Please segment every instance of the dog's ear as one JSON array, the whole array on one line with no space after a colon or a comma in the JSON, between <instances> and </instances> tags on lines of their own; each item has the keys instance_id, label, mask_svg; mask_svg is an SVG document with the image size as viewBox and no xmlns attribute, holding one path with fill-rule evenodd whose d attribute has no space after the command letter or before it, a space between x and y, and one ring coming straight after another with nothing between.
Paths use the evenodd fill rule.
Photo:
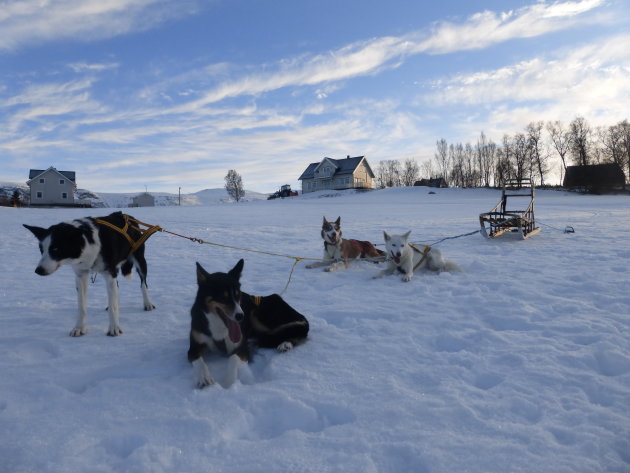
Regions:
<instances>
[{"instance_id":1,"label":"dog's ear","mask_svg":"<svg viewBox=\"0 0 630 473\"><path fill-rule=\"evenodd\" d=\"M335 225L337 229L340 228L340 216L339 216L334 223L335 223Z\"/></svg>"},{"instance_id":2,"label":"dog's ear","mask_svg":"<svg viewBox=\"0 0 630 473\"><path fill-rule=\"evenodd\" d=\"M328 225L328 222L325 216L323 218L323 225L324 227L327 223Z\"/></svg>"},{"instance_id":3,"label":"dog's ear","mask_svg":"<svg viewBox=\"0 0 630 473\"><path fill-rule=\"evenodd\" d=\"M205 284L209 275L204 269L197 261L196 264L196 269L197 281L199 285Z\"/></svg>"},{"instance_id":4,"label":"dog's ear","mask_svg":"<svg viewBox=\"0 0 630 473\"><path fill-rule=\"evenodd\" d=\"M23 224L23 226L33 233L37 239L41 241L42 240L47 236L48 232L48 230L40 227L25 225L27 224Z\"/></svg>"},{"instance_id":5,"label":"dog's ear","mask_svg":"<svg viewBox=\"0 0 630 473\"><path fill-rule=\"evenodd\" d=\"M238 280L241 276L244 264L244 260L240 259L232 270L230 270L228 274Z\"/></svg>"},{"instance_id":6,"label":"dog's ear","mask_svg":"<svg viewBox=\"0 0 630 473\"><path fill-rule=\"evenodd\" d=\"M407 241L409 236L411 232L411 230L402 235L403 239L406 241Z\"/></svg>"},{"instance_id":7,"label":"dog's ear","mask_svg":"<svg viewBox=\"0 0 630 473\"><path fill-rule=\"evenodd\" d=\"M382 232L384 233L384 238L386 242L390 240L390 237L386 231Z\"/></svg>"}]
</instances>

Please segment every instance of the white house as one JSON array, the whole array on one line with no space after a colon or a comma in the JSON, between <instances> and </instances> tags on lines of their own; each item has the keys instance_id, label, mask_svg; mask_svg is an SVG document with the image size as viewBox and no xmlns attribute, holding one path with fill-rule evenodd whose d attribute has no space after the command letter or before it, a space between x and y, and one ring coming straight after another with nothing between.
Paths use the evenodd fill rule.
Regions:
<instances>
[{"instance_id":1,"label":"white house","mask_svg":"<svg viewBox=\"0 0 630 473\"><path fill-rule=\"evenodd\" d=\"M132 200L132 207L151 207L155 206L155 197L147 192L135 196Z\"/></svg>"},{"instance_id":2,"label":"white house","mask_svg":"<svg viewBox=\"0 0 630 473\"><path fill-rule=\"evenodd\" d=\"M45 170L30 169L29 174L29 180L26 182L30 189L30 205L52 205L71 206L75 204L74 195L76 188L76 179L75 172L71 171L58 171L52 166Z\"/></svg>"},{"instance_id":3,"label":"white house","mask_svg":"<svg viewBox=\"0 0 630 473\"><path fill-rule=\"evenodd\" d=\"M348 156L344 159L336 159L325 157L322 161L310 164L298 179L302 181L302 194L318 190L333 189L373 189L373 184L374 174L369 164L364 156L352 157Z\"/></svg>"}]
</instances>

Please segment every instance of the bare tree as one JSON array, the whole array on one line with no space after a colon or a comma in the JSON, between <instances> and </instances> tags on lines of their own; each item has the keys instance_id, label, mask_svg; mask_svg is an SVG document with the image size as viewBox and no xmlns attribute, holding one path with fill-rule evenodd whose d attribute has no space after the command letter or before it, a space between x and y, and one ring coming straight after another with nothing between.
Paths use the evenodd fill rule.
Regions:
<instances>
[{"instance_id":1,"label":"bare tree","mask_svg":"<svg viewBox=\"0 0 630 473\"><path fill-rule=\"evenodd\" d=\"M542 138L542 131L544 124L542 121L528 123L526 128L527 136L529 141L532 171L537 171L541 186L544 186L544 177L548 170L547 162L548 158L548 153L544 146Z\"/></svg>"},{"instance_id":2,"label":"bare tree","mask_svg":"<svg viewBox=\"0 0 630 473\"><path fill-rule=\"evenodd\" d=\"M386 187L386 167L384 161L380 161L374 170L375 172L375 179L374 177L375 184L378 189L382 189Z\"/></svg>"},{"instance_id":3,"label":"bare tree","mask_svg":"<svg viewBox=\"0 0 630 473\"><path fill-rule=\"evenodd\" d=\"M526 135L522 133L517 133L514 137L513 147L515 170L516 170L515 177L519 180L530 176L531 169L530 144Z\"/></svg>"},{"instance_id":4,"label":"bare tree","mask_svg":"<svg viewBox=\"0 0 630 473\"><path fill-rule=\"evenodd\" d=\"M496 158L496 144L490 140L488 140L484 132L482 131L475 147L476 159L479 181L478 186L490 187Z\"/></svg>"},{"instance_id":5,"label":"bare tree","mask_svg":"<svg viewBox=\"0 0 630 473\"><path fill-rule=\"evenodd\" d=\"M386 179L387 187L397 187L401 185L401 165L399 160L385 160L386 168Z\"/></svg>"},{"instance_id":6,"label":"bare tree","mask_svg":"<svg viewBox=\"0 0 630 473\"><path fill-rule=\"evenodd\" d=\"M436 142L436 146L435 159L439 172L444 179L448 181L448 174L450 166L449 160L448 145L445 139L442 138Z\"/></svg>"},{"instance_id":7,"label":"bare tree","mask_svg":"<svg viewBox=\"0 0 630 473\"><path fill-rule=\"evenodd\" d=\"M472 146L469 142L464 145L464 187L474 187L477 180L477 176L476 169L474 165L474 151Z\"/></svg>"},{"instance_id":8,"label":"bare tree","mask_svg":"<svg viewBox=\"0 0 630 473\"><path fill-rule=\"evenodd\" d=\"M569 124L570 142L570 149L574 162L579 165L587 165L591 163L589 152L589 149L591 137L591 128L587 121L582 117L578 116Z\"/></svg>"},{"instance_id":9,"label":"bare tree","mask_svg":"<svg viewBox=\"0 0 630 473\"><path fill-rule=\"evenodd\" d=\"M234 170L229 170L225 178L225 188L229 195L237 202L238 202L244 197L245 193L242 182L241 176Z\"/></svg>"},{"instance_id":10,"label":"bare tree","mask_svg":"<svg viewBox=\"0 0 630 473\"><path fill-rule=\"evenodd\" d=\"M376 179L378 188L395 187L401 185L401 173L402 173L400 161L396 160L381 160L376 169L375 179Z\"/></svg>"},{"instance_id":11,"label":"bare tree","mask_svg":"<svg viewBox=\"0 0 630 473\"><path fill-rule=\"evenodd\" d=\"M546 127L550 137L553 147L559 155L562 164L561 181L562 183L562 174L566 172L567 165L566 162L566 156L570 149L571 136L568 130L564 129L562 122L558 121L553 122L548 122Z\"/></svg>"},{"instance_id":12,"label":"bare tree","mask_svg":"<svg viewBox=\"0 0 630 473\"><path fill-rule=\"evenodd\" d=\"M630 180L630 123L626 120L625 120L617 124L622 138L622 143L625 159L627 172L626 175L627 179Z\"/></svg>"},{"instance_id":13,"label":"bare tree","mask_svg":"<svg viewBox=\"0 0 630 473\"><path fill-rule=\"evenodd\" d=\"M414 158L410 158L405 160L403 166L401 176L401 182L403 186L413 186L418 179L419 172L419 168L417 163Z\"/></svg>"},{"instance_id":14,"label":"bare tree","mask_svg":"<svg viewBox=\"0 0 630 473\"><path fill-rule=\"evenodd\" d=\"M623 129L618 125L614 125L607 127L599 127L597 130L597 136L601 145L602 157L604 162L615 163L619 165L623 169L625 166L625 153L623 135Z\"/></svg>"},{"instance_id":15,"label":"bare tree","mask_svg":"<svg viewBox=\"0 0 630 473\"><path fill-rule=\"evenodd\" d=\"M432 177L434 173L434 168L432 160L426 160L421 163L421 174L423 178L427 178L428 179Z\"/></svg>"},{"instance_id":16,"label":"bare tree","mask_svg":"<svg viewBox=\"0 0 630 473\"><path fill-rule=\"evenodd\" d=\"M502 141L502 146L497 149L497 154L495 176L495 186L499 187L503 185L507 179L511 179L515 177L515 171L513 163L513 145L509 135L505 134Z\"/></svg>"},{"instance_id":17,"label":"bare tree","mask_svg":"<svg viewBox=\"0 0 630 473\"><path fill-rule=\"evenodd\" d=\"M455 145L449 145L449 160L451 165L450 176L450 185L456 187L464 187L464 151L463 146L460 142Z\"/></svg>"}]
</instances>

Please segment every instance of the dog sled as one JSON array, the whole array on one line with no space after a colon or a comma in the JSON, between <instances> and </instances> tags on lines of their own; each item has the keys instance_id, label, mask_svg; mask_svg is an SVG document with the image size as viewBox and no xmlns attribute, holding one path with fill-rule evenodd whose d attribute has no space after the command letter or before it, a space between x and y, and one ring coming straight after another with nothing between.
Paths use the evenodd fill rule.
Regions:
<instances>
[{"instance_id":1,"label":"dog sled","mask_svg":"<svg viewBox=\"0 0 630 473\"><path fill-rule=\"evenodd\" d=\"M487 238L496 238L508 232L512 232L520 234L521 238L525 239L540 232L540 228L536 226L534 213L535 187L529 178L521 179L509 179L504 183L500 202L490 211L479 215L479 219L481 228L480 233ZM508 198L512 198L529 199L529 205L523 210L513 210L508 208Z\"/></svg>"}]
</instances>

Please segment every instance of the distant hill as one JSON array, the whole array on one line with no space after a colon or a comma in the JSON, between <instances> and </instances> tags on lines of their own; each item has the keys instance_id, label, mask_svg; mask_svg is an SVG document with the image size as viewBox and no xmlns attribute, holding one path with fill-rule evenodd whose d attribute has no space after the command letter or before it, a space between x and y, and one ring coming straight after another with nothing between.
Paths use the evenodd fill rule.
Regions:
<instances>
[{"instance_id":1,"label":"distant hill","mask_svg":"<svg viewBox=\"0 0 630 473\"><path fill-rule=\"evenodd\" d=\"M91 202L91 206L97 208L128 208L132 203L133 198L141 193L107 193L95 192L84 189L78 189L75 195L76 200L86 203ZM212 204L233 202L223 187L213 189L206 189L190 194L181 194L181 206L200 206ZM10 199L17 189L21 199L24 203L28 200L29 190L28 186L16 183L0 182L0 199ZM155 199L156 206L176 206L180 204L180 199L178 194L151 192ZM265 200L269 195L246 190L244 201Z\"/></svg>"}]
</instances>

